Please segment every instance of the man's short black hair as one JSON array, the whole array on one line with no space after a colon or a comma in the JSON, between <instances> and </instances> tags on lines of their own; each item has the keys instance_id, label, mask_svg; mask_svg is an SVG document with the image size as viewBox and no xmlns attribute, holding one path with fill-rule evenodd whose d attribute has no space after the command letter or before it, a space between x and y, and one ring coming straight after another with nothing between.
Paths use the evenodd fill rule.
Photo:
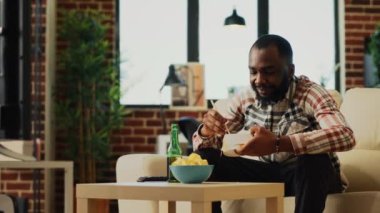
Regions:
<instances>
[{"instance_id":1,"label":"man's short black hair","mask_svg":"<svg viewBox=\"0 0 380 213\"><path fill-rule=\"evenodd\" d=\"M253 45L251 49L255 48L259 49L266 48L272 45L276 46L279 52L280 56L286 58L289 64L293 64L293 53L292 48L289 42L284 38L278 35L271 34L267 34L260 37Z\"/></svg>"}]
</instances>

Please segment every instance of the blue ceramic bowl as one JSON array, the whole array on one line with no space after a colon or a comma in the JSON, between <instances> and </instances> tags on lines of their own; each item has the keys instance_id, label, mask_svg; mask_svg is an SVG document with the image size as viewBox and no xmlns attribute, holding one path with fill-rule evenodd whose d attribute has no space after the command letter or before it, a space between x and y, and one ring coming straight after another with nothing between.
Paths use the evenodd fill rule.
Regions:
<instances>
[{"instance_id":1,"label":"blue ceramic bowl","mask_svg":"<svg viewBox=\"0 0 380 213\"><path fill-rule=\"evenodd\" d=\"M210 176L213 170L214 166L215 165L180 165L176 166L170 166L170 169L172 173L177 180L182 183L201 183L207 180Z\"/></svg>"}]
</instances>

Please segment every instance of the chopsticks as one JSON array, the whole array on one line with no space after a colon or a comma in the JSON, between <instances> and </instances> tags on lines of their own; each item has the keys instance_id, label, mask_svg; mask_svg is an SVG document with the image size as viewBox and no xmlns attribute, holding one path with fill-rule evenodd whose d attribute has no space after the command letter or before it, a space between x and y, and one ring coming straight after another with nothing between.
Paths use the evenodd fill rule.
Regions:
<instances>
[{"instance_id":1,"label":"chopsticks","mask_svg":"<svg viewBox=\"0 0 380 213\"><path fill-rule=\"evenodd\" d=\"M227 133L230 134L231 134L226 123L227 122L224 123ZM211 103L214 109L215 109L215 102L212 100L210 100Z\"/></svg>"}]
</instances>

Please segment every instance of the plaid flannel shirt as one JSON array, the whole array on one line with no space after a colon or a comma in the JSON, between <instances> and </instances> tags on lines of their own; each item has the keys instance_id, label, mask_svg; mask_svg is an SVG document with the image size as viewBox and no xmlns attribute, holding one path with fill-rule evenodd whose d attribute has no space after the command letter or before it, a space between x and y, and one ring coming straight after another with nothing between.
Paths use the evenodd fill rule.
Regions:
<instances>
[{"instance_id":1,"label":"plaid flannel shirt","mask_svg":"<svg viewBox=\"0 0 380 213\"><path fill-rule=\"evenodd\" d=\"M229 102L228 110L227 114L222 114L228 120L226 124L231 133L235 133L239 131L243 128L247 130L254 125L262 126L268 129L277 135L289 135L295 153L282 152L260 157L261 160L269 162L283 162L292 158L297 155L307 154L328 153L330 157L332 164L339 174L340 170L340 164L335 152L349 150L355 145L355 140L352 131L346 122L343 116L338 109L334 100L327 90L315 83L304 76L293 78L284 99L272 104L266 104L261 102L256 98L256 94L250 87L242 91ZM211 147L219 149L222 147L222 138L216 136L208 139L202 138L196 130L193 136L193 146L195 150L199 148Z\"/></svg>"}]
</instances>

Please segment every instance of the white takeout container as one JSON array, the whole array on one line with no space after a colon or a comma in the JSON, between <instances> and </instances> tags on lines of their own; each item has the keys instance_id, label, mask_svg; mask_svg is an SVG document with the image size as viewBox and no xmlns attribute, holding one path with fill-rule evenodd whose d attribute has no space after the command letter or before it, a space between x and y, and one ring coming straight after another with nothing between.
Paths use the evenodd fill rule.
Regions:
<instances>
[{"instance_id":1,"label":"white takeout container","mask_svg":"<svg viewBox=\"0 0 380 213\"><path fill-rule=\"evenodd\" d=\"M235 149L239 147L241 145L246 143L250 140L251 140L253 136L247 131L245 131L235 134L225 134L223 140L223 146L222 151L223 149L223 154L230 157L236 157L240 156L235 151Z\"/></svg>"}]
</instances>

